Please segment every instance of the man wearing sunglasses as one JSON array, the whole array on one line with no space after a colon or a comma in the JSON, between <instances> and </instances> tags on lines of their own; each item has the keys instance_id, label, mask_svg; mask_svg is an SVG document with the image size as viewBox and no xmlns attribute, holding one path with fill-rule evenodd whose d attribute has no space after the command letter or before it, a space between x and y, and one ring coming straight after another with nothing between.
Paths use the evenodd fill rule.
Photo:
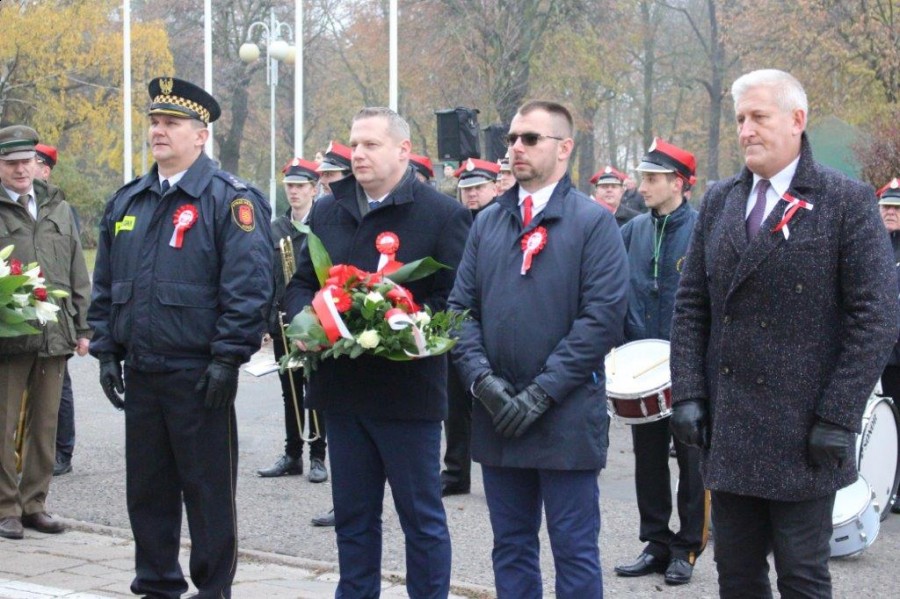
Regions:
<instances>
[{"instance_id":1,"label":"man wearing sunglasses","mask_svg":"<svg viewBox=\"0 0 900 599\"><path fill-rule=\"evenodd\" d=\"M494 538L493 565L498 597L533 597L542 595L539 534L543 505L556 568L556 595L561 599L603 597L598 540L600 525L598 473L606 464L609 421L605 406L605 374L597 369L605 354L621 341L627 300L628 272L624 247L613 214L573 187L567 171L574 143L573 119L566 108L554 102L530 101L517 110L507 137L512 169L518 183L481 212L472 227L450 300L451 309L469 310L471 318L464 323L453 355L463 383L477 399L472 412L472 455L481 465Z\"/></svg>"}]
</instances>

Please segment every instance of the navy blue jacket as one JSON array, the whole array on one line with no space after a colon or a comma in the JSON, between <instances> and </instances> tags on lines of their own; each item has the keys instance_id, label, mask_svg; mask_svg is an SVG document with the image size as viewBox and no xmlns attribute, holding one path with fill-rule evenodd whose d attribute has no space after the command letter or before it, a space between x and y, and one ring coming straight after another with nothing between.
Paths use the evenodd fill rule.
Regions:
<instances>
[{"instance_id":1,"label":"navy blue jacket","mask_svg":"<svg viewBox=\"0 0 900 599\"><path fill-rule=\"evenodd\" d=\"M366 206L364 193L352 175L331 185L334 195L321 197L313 206L308 222L313 232L320 237L334 264L348 264L369 272L376 271L380 255L375 246L377 235L388 230L399 237L398 261L406 263L429 256L451 268L403 285L413 294L416 302L437 311L445 309L447 299L463 249L471 220L469 213L460 203L417 180L411 168L377 209L361 214L360 205ZM355 359L347 357L324 359L310 377L305 403L308 408L382 419L443 420L447 412L447 365L445 355L404 362L397 362L365 354ZM289 320L311 302L319 287L306 244L297 256L297 271L287 287L283 304Z\"/></svg>"},{"instance_id":2,"label":"navy blue jacket","mask_svg":"<svg viewBox=\"0 0 900 599\"><path fill-rule=\"evenodd\" d=\"M95 331L90 347L92 355L113 353L134 369L153 372L205 365L214 355L228 355L246 361L260 347L272 291L272 254L269 206L260 192L221 170L205 155L200 155L177 184L161 198L156 165L150 172L119 189L108 203L101 219L91 305L87 319ZM187 203L196 207L200 218L184 233L182 249L169 246L174 231L173 214Z\"/></svg>"},{"instance_id":3,"label":"navy blue jacket","mask_svg":"<svg viewBox=\"0 0 900 599\"><path fill-rule=\"evenodd\" d=\"M554 399L551 406L521 438L506 440L495 432L489 413L475 400L472 417L472 453L475 460L488 465L566 470L604 468L608 443L608 419L602 357L621 341L627 299L628 269L622 238L612 213L575 189L567 175L559 181L545 209L523 230L516 185L479 214L473 225L449 303L454 310L470 310L472 319L464 323L453 357L465 387L470 388L479 375L491 371L508 381L519 391L534 381ZM539 226L547 228L547 245L535 257L527 275L521 275L523 235Z\"/></svg>"},{"instance_id":4,"label":"navy blue jacket","mask_svg":"<svg viewBox=\"0 0 900 599\"><path fill-rule=\"evenodd\" d=\"M675 296L692 231L699 214L684 200L679 207L668 215L660 217L653 211L641 214L625 224L621 230L628 257L631 282L629 293L629 305L625 325L625 341L645 339L669 339ZM658 246L658 268L654 268L654 255Z\"/></svg>"}]
</instances>

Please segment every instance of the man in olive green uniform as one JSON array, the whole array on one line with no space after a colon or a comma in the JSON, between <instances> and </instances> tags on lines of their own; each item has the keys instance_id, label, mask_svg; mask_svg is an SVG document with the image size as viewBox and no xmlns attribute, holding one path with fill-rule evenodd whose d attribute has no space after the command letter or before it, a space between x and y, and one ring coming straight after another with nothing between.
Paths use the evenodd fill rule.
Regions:
<instances>
[{"instance_id":1,"label":"man in olive green uniform","mask_svg":"<svg viewBox=\"0 0 900 599\"><path fill-rule=\"evenodd\" d=\"M71 209L57 188L33 177L36 171L35 152L38 136L30 127L16 125L0 129L0 247L15 245L11 258L24 264L38 262L48 287L69 292L69 297L56 300L61 309L56 313L58 321L45 323L38 334L0 339L0 438L0 538L23 539L23 526L47 533L60 533L64 528L61 522L46 512L45 502L54 466L56 428L63 374L67 357L76 351L82 355L87 352L90 330L86 321L90 283ZM13 439L18 424L22 398L26 391L27 395L21 480L17 481L16 462Z\"/></svg>"}]
</instances>

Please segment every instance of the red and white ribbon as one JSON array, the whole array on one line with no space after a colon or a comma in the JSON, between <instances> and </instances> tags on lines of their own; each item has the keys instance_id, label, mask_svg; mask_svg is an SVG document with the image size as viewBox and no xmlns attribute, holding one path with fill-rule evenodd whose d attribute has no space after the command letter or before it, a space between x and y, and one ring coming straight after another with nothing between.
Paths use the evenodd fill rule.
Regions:
<instances>
[{"instance_id":1,"label":"red and white ribbon","mask_svg":"<svg viewBox=\"0 0 900 599\"><path fill-rule=\"evenodd\" d=\"M193 226L198 219L199 214L197 208L191 204L185 204L178 208L173 215L173 223L175 226L169 245L174 248L181 248L183 244L184 233Z\"/></svg>"},{"instance_id":2,"label":"red and white ribbon","mask_svg":"<svg viewBox=\"0 0 900 599\"><path fill-rule=\"evenodd\" d=\"M322 326L327 337L332 345L341 337L351 339L354 338L341 318L331 291L339 288L330 284L317 291L312 301L312 307Z\"/></svg>"},{"instance_id":3,"label":"red and white ribbon","mask_svg":"<svg viewBox=\"0 0 900 599\"><path fill-rule=\"evenodd\" d=\"M788 203L783 216L779 223L774 227L773 232L781 231L787 241L790 235L788 224L800 208L803 208L811 211L813 208L813 204L795 197L789 193L785 192L782 199Z\"/></svg>"},{"instance_id":4,"label":"red and white ribbon","mask_svg":"<svg viewBox=\"0 0 900 599\"><path fill-rule=\"evenodd\" d=\"M395 258L400 246L399 237L394 233L386 231L379 234L376 239L375 246L380 255L377 271L387 275L395 271L401 267L402 263L397 262Z\"/></svg>"},{"instance_id":5,"label":"red and white ribbon","mask_svg":"<svg viewBox=\"0 0 900 599\"><path fill-rule=\"evenodd\" d=\"M523 260L520 273L524 276L531 267L533 258L536 255L544 248L547 242L548 234L546 228L542 226L538 226L532 231L524 235L522 239Z\"/></svg>"},{"instance_id":6,"label":"red and white ribbon","mask_svg":"<svg viewBox=\"0 0 900 599\"><path fill-rule=\"evenodd\" d=\"M397 308L392 308L386 312L385 319L393 330L402 330L408 327L410 328L417 348L417 353L412 353L408 351L404 350L408 356L417 358L426 357L430 355L426 348L425 338L423 333L411 316L402 310Z\"/></svg>"}]
</instances>

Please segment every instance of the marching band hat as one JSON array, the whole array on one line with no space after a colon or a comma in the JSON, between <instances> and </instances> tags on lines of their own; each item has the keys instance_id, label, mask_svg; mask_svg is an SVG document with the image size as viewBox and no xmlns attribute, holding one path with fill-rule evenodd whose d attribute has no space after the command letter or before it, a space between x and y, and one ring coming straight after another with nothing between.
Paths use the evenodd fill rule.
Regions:
<instances>
[{"instance_id":1,"label":"marching band hat","mask_svg":"<svg viewBox=\"0 0 900 599\"><path fill-rule=\"evenodd\" d=\"M487 161L475 158L469 158L463 162L454 174L459 180L458 187L463 188L472 187L497 180L500 170L500 165L495 162Z\"/></svg>"},{"instance_id":2,"label":"marching band hat","mask_svg":"<svg viewBox=\"0 0 900 599\"><path fill-rule=\"evenodd\" d=\"M317 170L319 173L333 171L349 171L351 168L351 148L336 141L331 141L325 153L323 161L319 164Z\"/></svg>"},{"instance_id":3,"label":"marching band hat","mask_svg":"<svg viewBox=\"0 0 900 599\"><path fill-rule=\"evenodd\" d=\"M317 171L318 165L314 162L295 157L283 167L282 171L284 175L283 183L316 183L320 177Z\"/></svg>"},{"instance_id":4,"label":"marching band hat","mask_svg":"<svg viewBox=\"0 0 900 599\"><path fill-rule=\"evenodd\" d=\"M37 132L33 128L22 125L12 125L0 129L0 159L9 161L26 159L34 157L36 154L35 147L39 140Z\"/></svg>"},{"instance_id":5,"label":"marching band hat","mask_svg":"<svg viewBox=\"0 0 900 599\"><path fill-rule=\"evenodd\" d=\"M879 205L887 205L900 206L900 181L896 176L887 184L877 191L876 195L879 197Z\"/></svg>"},{"instance_id":6,"label":"marching band hat","mask_svg":"<svg viewBox=\"0 0 900 599\"><path fill-rule=\"evenodd\" d=\"M151 101L149 115L160 114L183 118L195 119L207 124L216 121L221 114L220 106L213 97L203 89L187 81L171 77L157 77L149 82L148 90Z\"/></svg>"},{"instance_id":7,"label":"marching band hat","mask_svg":"<svg viewBox=\"0 0 900 599\"><path fill-rule=\"evenodd\" d=\"M43 144L37 144L35 147L36 157L38 161L44 163L52 169L56 165L58 157L58 153L55 147Z\"/></svg>"},{"instance_id":8,"label":"marching band hat","mask_svg":"<svg viewBox=\"0 0 900 599\"><path fill-rule=\"evenodd\" d=\"M696 180L695 174L696 164L695 158L692 153L666 142L660 138L655 138L636 170L640 172L674 173L692 186Z\"/></svg>"},{"instance_id":9,"label":"marching band hat","mask_svg":"<svg viewBox=\"0 0 900 599\"><path fill-rule=\"evenodd\" d=\"M410 164L427 179L429 180L434 178L433 164L428 157L410 153L409 156Z\"/></svg>"},{"instance_id":10,"label":"marching band hat","mask_svg":"<svg viewBox=\"0 0 900 599\"><path fill-rule=\"evenodd\" d=\"M593 175L590 180L590 183L594 185L623 185L627 175L608 165Z\"/></svg>"}]
</instances>

